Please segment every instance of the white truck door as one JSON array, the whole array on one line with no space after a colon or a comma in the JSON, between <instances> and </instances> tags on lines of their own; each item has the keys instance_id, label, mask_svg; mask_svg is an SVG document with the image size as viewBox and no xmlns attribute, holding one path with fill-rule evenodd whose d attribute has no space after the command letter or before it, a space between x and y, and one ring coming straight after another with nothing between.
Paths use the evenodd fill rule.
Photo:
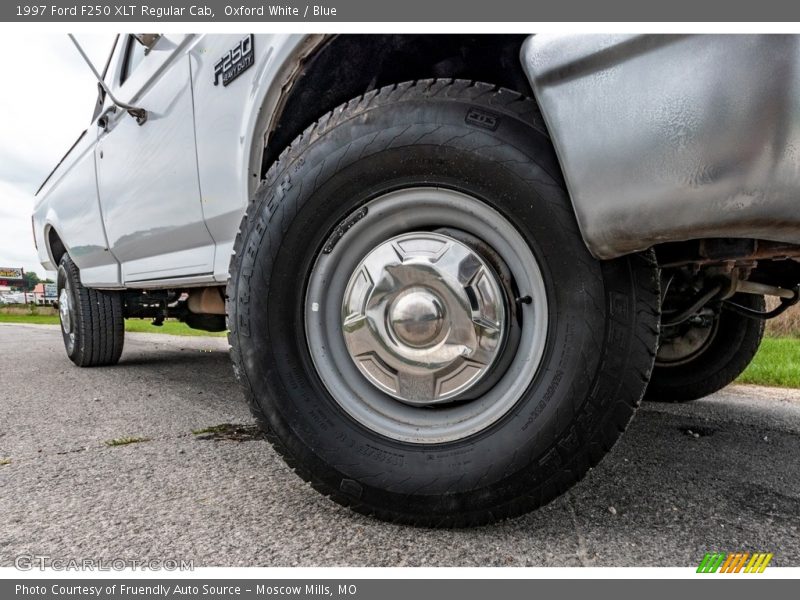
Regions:
<instances>
[{"instance_id":1,"label":"white truck door","mask_svg":"<svg viewBox=\"0 0 800 600\"><path fill-rule=\"evenodd\" d=\"M195 141L190 62L186 49L192 39L191 35L164 34L149 51L131 36L123 36L116 65L108 78L115 96L121 101L139 106L147 110L147 120L141 125L122 109L111 110L98 126L98 142L95 150L100 201L111 251L121 263L123 283L129 283L187 277L202 279L213 272L214 242L205 225L200 195Z\"/></svg>"}]
</instances>

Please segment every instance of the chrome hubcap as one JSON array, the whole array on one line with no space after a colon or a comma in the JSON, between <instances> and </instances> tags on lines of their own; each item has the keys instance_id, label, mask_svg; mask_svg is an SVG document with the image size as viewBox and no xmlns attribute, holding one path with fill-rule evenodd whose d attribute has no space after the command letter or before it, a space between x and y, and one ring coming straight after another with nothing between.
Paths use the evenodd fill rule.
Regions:
<instances>
[{"instance_id":1,"label":"chrome hubcap","mask_svg":"<svg viewBox=\"0 0 800 600\"><path fill-rule=\"evenodd\" d=\"M71 313L70 298L67 287L61 289L59 296L59 312L61 324L64 333L68 335L72 333L72 324Z\"/></svg>"},{"instance_id":2,"label":"chrome hubcap","mask_svg":"<svg viewBox=\"0 0 800 600\"><path fill-rule=\"evenodd\" d=\"M416 232L397 236L377 246L357 267L345 291L342 313L344 337L350 356L370 382L386 393L409 404L426 405L453 400L474 386L486 373L494 362L502 346L506 317L505 299L496 274L477 253L456 239L438 233Z\"/></svg>"}]
</instances>

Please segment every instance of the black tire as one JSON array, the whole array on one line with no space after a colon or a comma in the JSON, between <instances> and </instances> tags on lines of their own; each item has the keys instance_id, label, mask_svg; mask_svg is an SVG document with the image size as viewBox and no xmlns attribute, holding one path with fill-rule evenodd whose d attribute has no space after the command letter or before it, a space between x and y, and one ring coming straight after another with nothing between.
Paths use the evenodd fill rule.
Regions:
<instances>
[{"instance_id":1,"label":"black tire","mask_svg":"<svg viewBox=\"0 0 800 600\"><path fill-rule=\"evenodd\" d=\"M592 258L581 239L554 153L534 101L514 92L478 82L429 80L397 85L368 93L332 111L308 129L280 156L255 194L237 236L228 291L229 342L235 371L252 411L272 444L296 472L322 493L359 512L413 525L456 527L480 524L518 515L545 504L579 481L610 449L630 421L647 385L655 353L659 314L659 278L653 255L649 252L603 263ZM325 240L333 234L341 245L360 231L352 212L378 193L421 183L457 189L484 200L511 221L526 240L540 264L546 286L549 324L545 351L535 378L508 414L483 431L452 443L416 444L394 440L371 431L346 414L319 379L306 344L303 306L308 275Z\"/></svg>"},{"instance_id":2,"label":"black tire","mask_svg":"<svg viewBox=\"0 0 800 600\"><path fill-rule=\"evenodd\" d=\"M723 308L717 318L710 337L696 354L692 354L689 359L673 364L657 359L646 395L646 400L675 403L692 401L709 395L722 389L734 381L748 366L757 352L764 334L765 321L758 319L749 318ZM750 294L735 294L731 300L735 303L755 311L764 312L766 308L764 297ZM670 334L667 329L661 333Z\"/></svg>"},{"instance_id":3,"label":"black tire","mask_svg":"<svg viewBox=\"0 0 800 600\"><path fill-rule=\"evenodd\" d=\"M65 348L68 356L73 363L81 367L107 366L116 364L119 360L123 349L124 339L124 322L122 300L120 292L96 290L84 287L81 283L78 269L69 256L65 254L59 264L57 283L60 302L59 307ZM69 296L69 317L66 317L63 311L62 290ZM67 331L67 318L69 319L69 331Z\"/></svg>"}]
</instances>

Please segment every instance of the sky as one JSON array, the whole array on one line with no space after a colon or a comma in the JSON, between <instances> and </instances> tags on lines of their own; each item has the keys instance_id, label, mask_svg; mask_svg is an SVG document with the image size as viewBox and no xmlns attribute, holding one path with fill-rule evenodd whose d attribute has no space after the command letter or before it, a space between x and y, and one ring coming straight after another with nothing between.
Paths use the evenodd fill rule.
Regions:
<instances>
[{"instance_id":1,"label":"sky","mask_svg":"<svg viewBox=\"0 0 800 600\"><path fill-rule=\"evenodd\" d=\"M96 83L93 75L66 34L18 34L4 32L0 39L0 72L4 73L0 96L0 267L21 267L28 271L34 271L42 278L48 275L39 263L33 240L30 219L36 190L83 130L88 127L96 95ZM114 34L83 34L76 37L100 72L113 42Z\"/></svg>"}]
</instances>

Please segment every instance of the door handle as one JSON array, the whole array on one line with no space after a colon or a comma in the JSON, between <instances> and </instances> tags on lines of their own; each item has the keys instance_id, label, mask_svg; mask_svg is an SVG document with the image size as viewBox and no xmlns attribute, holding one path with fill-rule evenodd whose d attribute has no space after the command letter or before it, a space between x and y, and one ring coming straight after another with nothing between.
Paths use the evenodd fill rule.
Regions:
<instances>
[{"instance_id":1,"label":"door handle","mask_svg":"<svg viewBox=\"0 0 800 600\"><path fill-rule=\"evenodd\" d=\"M117 112L117 105L111 105L98 117L97 121L97 125L105 132L109 132L110 117Z\"/></svg>"}]
</instances>

